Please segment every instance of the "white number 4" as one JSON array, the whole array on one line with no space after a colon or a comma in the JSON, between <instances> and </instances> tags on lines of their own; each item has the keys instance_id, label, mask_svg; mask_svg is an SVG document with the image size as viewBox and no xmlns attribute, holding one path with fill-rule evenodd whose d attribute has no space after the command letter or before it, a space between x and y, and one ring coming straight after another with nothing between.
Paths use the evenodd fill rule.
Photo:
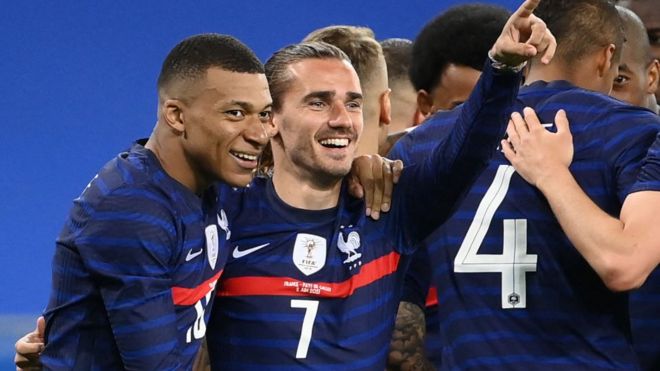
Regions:
<instances>
[{"instance_id":1,"label":"white number 4","mask_svg":"<svg viewBox=\"0 0 660 371\"><path fill-rule=\"evenodd\" d=\"M502 254L477 254L490 225L495 212L502 202L507 193L512 175L515 171L512 166L500 165L493 181L479 205L474 218L454 260L454 272L461 273L476 273L497 272L501 273L502 290L501 295L502 309L526 308L526 272L536 272L537 264L537 255L527 253L527 219L503 219L503 245Z\"/></svg>"},{"instance_id":2,"label":"white number 4","mask_svg":"<svg viewBox=\"0 0 660 371\"><path fill-rule=\"evenodd\" d=\"M305 309L305 313L302 326L301 333L296 353L296 359L303 359L307 357L308 350L312 335L313 326L318 309L319 302L310 300L291 300L291 308L301 308Z\"/></svg>"}]
</instances>

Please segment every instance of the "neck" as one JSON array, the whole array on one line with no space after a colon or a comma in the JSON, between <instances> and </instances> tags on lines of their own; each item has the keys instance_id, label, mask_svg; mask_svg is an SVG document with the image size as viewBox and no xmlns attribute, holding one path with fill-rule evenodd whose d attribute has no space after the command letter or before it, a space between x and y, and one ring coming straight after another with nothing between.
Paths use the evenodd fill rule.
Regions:
<instances>
[{"instance_id":1,"label":"neck","mask_svg":"<svg viewBox=\"0 0 660 371\"><path fill-rule=\"evenodd\" d=\"M208 182L203 181L201 177L196 175L195 171L188 160L180 143L180 138L164 127L164 124L158 122L154 130L145 145L146 148L153 152L155 156L166 173L172 178L196 194L202 194L205 189L209 186Z\"/></svg>"},{"instance_id":2,"label":"neck","mask_svg":"<svg viewBox=\"0 0 660 371\"><path fill-rule=\"evenodd\" d=\"M534 60L532 66L530 66L529 71L525 79L525 84L530 84L539 81L547 81L545 82L560 80L568 81L576 85L574 82L578 77L576 71L562 64L558 61L554 61L547 65L543 65L540 61Z\"/></svg>"},{"instance_id":3,"label":"neck","mask_svg":"<svg viewBox=\"0 0 660 371\"><path fill-rule=\"evenodd\" d=\"M644 106L646 107L657 114L660 114L660 107L657 102L655 95L651 94L650 93L647 97L647 104Z\"/></svg>"},{"instance_id":4,"label":"neck","mask_svg":"<svg viewBox=\"0 0 660 371\"><path fill-rule=\"evenodd\" d=\"M365 155L369 155L378 153L378 144L380 125L380 105L377 98L372 96L367 93L364 93L363 120L363 130L361 134L356 152L356 156Z\"/></svg>"},{"instance_id":5,"label":"neck","mask_svg":"<svg viewBox=\"0 0 660 371\"><path fill-rule=\"evenodd\" d=\"M528 85L538 81L543 81L548 82L560 80L567 81L578 87L607 94L609 92L603 92L602 82L602 78L597 72L597 67L593 58L585 58L569 63L565 63L559 60L554 60L547 65L542 64L539 60L533 60L525 80L525 84Z\"/></svg>"},{"instance_id":6,"label":"neck","mask_svg":"<svg viewBox=\"0 0 660 371\"><path fill-rule=\"evenodd\" d=\"M337 206L341 189L342 178L323 181L320 179L312 179L291 171L282 166L277 166L277 160L275 164L272 178L275 191L279 198L290 206L301 209L310 210L320 210L332 208Z\"/></svg>"}]
</instances>

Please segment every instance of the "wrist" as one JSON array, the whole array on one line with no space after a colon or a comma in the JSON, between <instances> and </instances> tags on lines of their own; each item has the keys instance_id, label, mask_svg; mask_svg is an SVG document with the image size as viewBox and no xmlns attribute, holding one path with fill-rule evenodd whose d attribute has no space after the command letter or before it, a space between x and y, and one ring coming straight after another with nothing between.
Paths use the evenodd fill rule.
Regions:
<instances>
[{"instance_id":1,"label":"wrist","mask_svg":"<svg viewBox=\"0 0 660 371\"><path fill-rule=\"evenodd\" d=\"M502 71L514 73L518 73L523 70L527 63L527 61L520 62L512 60L507 60L504 56L499 55L495 52L494 48L489 50L488 55L492 67L497 70Z\"/></svg>"},{"instance_id":2,"label":"wrist","mask_svg":"<svg viewBox=\"0 0 660 371\"><path fill-rule=\"evenodd\" d=\"M547 169L536 179L535 185L546 197L551 194L556 190L561 191L562 187L569 182L574 180L568 168L562 165L556 165L545 168Z\"/></svg>"}]
</instances>

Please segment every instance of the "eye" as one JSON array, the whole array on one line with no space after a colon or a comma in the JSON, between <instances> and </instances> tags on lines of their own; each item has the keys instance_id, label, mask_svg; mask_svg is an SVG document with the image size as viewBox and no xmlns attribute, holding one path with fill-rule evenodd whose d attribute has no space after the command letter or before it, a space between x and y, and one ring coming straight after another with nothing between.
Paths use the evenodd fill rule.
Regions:
<instances>
[{"instance_id":1,"label":"eye","mask_svg":"<svg viewBox=\"0 0 660 371\"><path fill-rule=\"evenodd\" d=\"M626 82L630 80L629 78L623 75L617 75L614 80L614 84L619 85L625 84Z\"/></svg>"},{"instance_id":2,"label":"eye","mask_svg":"<svg viewBox=\"0 0 660 371\"><path fill-rule=\"evenodd\" d=\"M362 107L362 103L357 101L351 101L346 104L347 110L355 112L357 112L361 111Z\"/></svg>"},{"instance_id":3,"label":"eye","mask_svg":"<svg viewBox=\"0 0 660 371\"><path fill-rule=\"evenodd\" d=\"M309 106L314 109L320 110L326 107L326 103L322 101L318 100L314 100L309 102Z\"/></svg>"},{"instance_id":4,"label":"eye","mask_svg":"<svg viewBox=\"0 0 660 371\"><path fill-rule=\"evenodd\" d=\"M243 111L239 110L228 110L224 112L224 113L234 119L241 119L245 117L245 113Z\"/></svg>"},{"instance_id":5,"label":"eye","mask_svg":"<svg viewBox=\"0 0 660 371\"><path fill-rule=\"evenodd\" d=\"M259 119L263 122L267 122L271 119L272 113L271 111L263 111L259 113Z\"/></svg>"}]
</instances>

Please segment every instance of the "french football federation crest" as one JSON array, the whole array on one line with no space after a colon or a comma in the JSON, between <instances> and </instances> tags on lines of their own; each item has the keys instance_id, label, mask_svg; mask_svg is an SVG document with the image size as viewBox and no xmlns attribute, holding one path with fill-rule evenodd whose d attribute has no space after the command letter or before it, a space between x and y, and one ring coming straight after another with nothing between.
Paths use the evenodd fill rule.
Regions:
<instances>
[{"instance_id":1,"label":"french football federation crest","mask_svg":"<svg viewBox=\"0 0 660 371\"><path fill-rule=\"evenodd\" d=\"M218 255L219 246L218 235L218 231L217 226L214 224L206 227L205 230L207 254L208 261L212 269L215 269L216 264Z\"/></svg>"},{"instance_id":2,"label":"french football federation crest","mask_svg":"<svg viewBox=\"0 0 660 371\"><path fill-rule=\"evenodd\" d=\"M355 268L361 265L361 261L357 260L361 258L362 254L357 251L360 246L360 238L359 233L355 230L348 232L344 238L344 233L340 230L337 241L337 247L342 253L347 254L347 258L342 262L349 265L350 269ZM353 227L350 224L347 229ZM344 227L342 226L339 228L344 229Z\"/></svg>"},{"instance_id":3,"label":"french football federation crest","mask_svg":"<svg viewBox=\"0 0 660 371\"><path fill-rule=\"evenodd\" d=\"M293 250L292 258L295 265L302 273L308 276L319 271L324 267L326 260L326 239L316 235L301 233L299 233L296 238Z\"/></svg>"}]
</instances>

